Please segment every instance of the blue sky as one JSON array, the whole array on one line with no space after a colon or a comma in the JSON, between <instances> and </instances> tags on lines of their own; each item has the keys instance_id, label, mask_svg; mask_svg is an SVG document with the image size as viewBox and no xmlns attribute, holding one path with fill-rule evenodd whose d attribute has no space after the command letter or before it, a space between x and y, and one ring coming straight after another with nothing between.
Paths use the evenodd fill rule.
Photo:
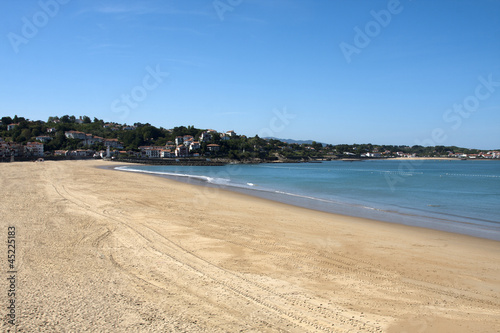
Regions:
<instances>
[{"instance_id":1,"label":"blue sky","mask_svg":"<svg viewBox=\"0 0 500 333\"><path fill-rule=\"evenodd\" d=\"M332 144L347 143L450 145L488 149L500 149L500 0L463 1L459 0L383 0L228 0L142 1L24 0L2 2L0 14L2 35L1 43L0 115L21 115L34 120L44 120L53 115L82 115L124 123L146 122L166 128L187 125L224 131L231 130L251 136L258 134L297 139L311 139Z\"/></svg>"}]
</instances>

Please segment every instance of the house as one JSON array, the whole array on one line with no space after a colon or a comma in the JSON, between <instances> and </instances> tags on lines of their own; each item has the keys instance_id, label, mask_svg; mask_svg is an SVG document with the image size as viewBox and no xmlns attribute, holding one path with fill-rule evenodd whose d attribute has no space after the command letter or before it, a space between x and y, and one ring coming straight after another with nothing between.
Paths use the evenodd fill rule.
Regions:
<instances>
[{"instance_id":1,"label":"house","mask_svg":"<svg viewBox=\"0 0 500 333\"><path fill-rule=\"evenodd\" d=\"M97 143L101 143L105 140L103 138L99 137L94 137L94 136L90 134L86 134L86 136L84 144L88 146L89 146L93 145Z\"/></svg>"},{"instance_id":2,"label":"house","mask_svg":"<svg viewBox=\"0 0 500 333\"><path fill-rule=\"evenodd\" d=\"M81 132L77 131L66 131L65 134L66 138L73 139L85 140L86 138L86 133Z\"/></svg>"},{"instance_id":3,"label":"house","mask_svg":"<svg viewBox=\"0 0 500 333\"><path fill-rule=\"evenodd\" d=\"M81 115L78 120L77 118L75 121L75 123L79 124L83 124L84 121L83 120Z\"/></svg>"},{"instance_id":4,"label":"house","mask_svg":"<svg viewBox=\"0 0 500 333\"><path fill-rule=\"evenodd\" d=\"M47 131L47 133L56 133L57 132L56 128L48 128Z\"/></svg>"},{"instance_id":5,"label":"house","mask_svg":"<svg viewBox=\"0 0 500 333\"><path fill-rule=\"evenodd\" d=\"M160 149L155 149L153 146L152 149L149 149L145 150L146 156L149 158L159 158L160 156Z\"/></svg>"},{"instance_id":6,"label":"house","mask_svg":"<svg viewBox=\"0 0 500 333\"><path fill-rule=\"evenodd\" d=\"M7 130L10 131L14 129L14 128L20 124L17 123L15 124L11 124L7 125Z\"/></svg>"},{"instance_id":7,"label":"house","mask_svg":"<svg viewBox=\"0 0 500 333\"><path fill-rule=\"evenodd\" d=\"M190 146L193 141L194 143L194 139L192 137L188 140L184 140L183 144L187 147L189 148L189 146Z\"/></svg>"},{"instance_id":8,"label":"house","mask_svg":"<svg viewBox=\"0 0 500 333\"><path fill-rule=\"evenodd\" d=\"M192 141L189 147L189 151L191 151L196 150L201 148L201 146L199 142L197 142L193 141L193 143Z\"/></svg>"},{"instance_id":9,"label":"house","mask_svg":"<svg viewBox=\"0 0 500 333\"><path fill-rule=\"evenodd\" d=\"M184 140L185 139L181 136L179 136L175 138L175 145L178 146L182 144L183 144Z\"/></svg>"},{"instance_id":10,"label":"house","mask_svg":"<svg viewBox=\"0 0 500 333\"><path fill-rule=\"evenodd\" d=\"M67 156L68 152L67 150L56 150L54 153L55 156Z\"/></svg>"},{"instance_id":11,"label":"house","mask_svg":"<svg viewBox=\"0 0 500 333\"><path fill-rule=\"evenodd\" d=\"M185 135L184 134L183 139L184 142L189 141L193 141L194 139L194 137L190 135Z\"/></svg>"},{"instance_id":12,"label":"house","mask_svg":"<svg viewBox=\"0 0 500 333\"><path fill-rule=\"evenodd\" d=\"M43 143L46 143L52 140L53 138L49 136L38 136L35 138L38 142L39 141Z\"/></svg>"},{"instance_id":13,"label":"house","mask_svg":"<svg viewBox=\"0 0 500 333\"><path fill-rule=\"evenodd\" d=\"M162 151L165 150L164 147L158 146L142 146L138 148L141 150L141 154L143 157L152 158L158 158L162 157L161 154Z\"/></svg>"},{"instance_id":14,"label":"house","mask_svg":"<svg viewBox=\"0 0 500 333\"><path fill-rule=\"evenodd\" d=\"M68 152L67 155L73 156L76 157L91 157L94 155L94 151L92 150L88 150L78 149L80 150L76 150Z\"/></svg>"},{"instance_id":15,"label":"house","mask_svg":"<svg viewBox=\"0 0 500 333\"><path fill-rule=\"evenodd\" d=\"M226 134L227 136L232 137L236 136L236 134L234 130L229 130L231 131L227 131Z\"/></svg>"},{"instance_id":16,"label":"house","mask_svg":"<svg viewBox=\"0 0 500 333\"><path fill-rule=\"evenodd\" d=\"M216 144L211 144L207 145L207 148L209 152L216 152L220 150L220 145Z\"/></svg>"},{"instance_id":17,"label":"house","mask_svg":"<svg viewBox=\"0 0 500 333\"><path fill-rule=\"evenodd\" d=\"M10 152L10 156L20 157L24 155L25 149L25 147L20 144L14 143L9 143L8 146L8 148Z\"/></svg>"},{"instance_id":18,"label":"house","mask_svg":"<svg viewBox=\"0 0 500 333\"><path fill-rule=\"evenodd\" d=\"M203 142L207 142L211 140L212 138L212 132L208 131L206 131L201 134L200 139Z\"/></svg>"},{"instance_id":19,"label":"house","mask_svg":"<svg viewBox=\"0 0 500 333\"><path fill-rule=\"evenodd\" d=\"M369 152L365 154L366 157L373 158L380 158L381 156L381 154L377 152Z\"/></svg>"},{"instance_id":20,"label":"house","mask_svg":"<svg viewBox=\"0 0 500 333\"><path fill-rule=\"evenodd\" d=\"M104 145L107 147L115 148L119 149L123 149L123 145L117 140L119 139L105 139L104 141Z\"/></svg>"},{"instance_id":21,"label":"house","mask_svg":"<svg viewBox=\"0 0 500 333\"><path fill-rule=\"evenodd\" d=\"M160 151L160 158L170 158L175 157L175 153L171 153L173 152L169 149L163 149L161 150Z\"/></svg>"},{"instance_id":22,"label":"house","mask_svg":"<svg viewBox=\"0 0 500 333\"><path fill-rule=\"evenodd\" d=\"M178 157L186 157L190 154L189 153L188 147L187 147L183 145L179 145L175 150L175 156Z\"/></svg>"},{"instance_id":23,"label":"house","mask_svg":"<svg viewBox=\"0 0 500 333\"><path fill-rule=\"evenodd\" d=\"M44 147L43 143L37 142L28 142L26 145L26 151L27 155L32 156L39 157L43 157L44 155Z\"/></svg>"},{"instance_id":24,"label":"house","mask_svg":"<svg viewBox=\"0 0 500 333\"><path fill-rule=\"evenodd\" d=\"M221 140L225 141L230 140L230 136L225 133L220 133L220 136Z\"/></svg>"}]
</instances>

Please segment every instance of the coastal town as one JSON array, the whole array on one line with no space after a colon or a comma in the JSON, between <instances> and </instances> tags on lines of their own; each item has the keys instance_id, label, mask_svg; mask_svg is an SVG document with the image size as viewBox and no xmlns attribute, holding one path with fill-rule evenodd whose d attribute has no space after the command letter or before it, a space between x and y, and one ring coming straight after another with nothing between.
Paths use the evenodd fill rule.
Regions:
<instances>
[{"instance_id":1,"label":"coastal town","mask_svg":"<svg viewBox=\"0 0 500 333\"><path fill-rule=\"evenodd\" d=\"M261 162L266 161L309 161L313 160L407 158L426 157L466 159L500 159L500 150L482 150L440 146L433 147L411 146L395 146L364 144L346 144L334 145L310 141L298 142L273 138L248 137L244 135L238 135L234 130L220 131L181 126L170 129L158 128L149 124L138 123L131 125L103 121L96 118L92 121L88 116L78 117L66 115L62 117L49 117L48 121L34 121L20 117L2 117L0 125L0 161L29 160L44 158L55 159L82 159L87 158L142 159L223 158L235 161Z\"/></svg>"}]
</instances>

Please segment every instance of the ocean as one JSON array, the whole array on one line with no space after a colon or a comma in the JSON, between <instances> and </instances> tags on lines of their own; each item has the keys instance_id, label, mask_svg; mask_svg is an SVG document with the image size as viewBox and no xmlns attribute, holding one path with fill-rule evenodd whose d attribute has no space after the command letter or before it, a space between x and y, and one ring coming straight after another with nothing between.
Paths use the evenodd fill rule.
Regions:
<instances>
[{"instance_id":1,"label":"ocean","mask_svg":"<svg viewBox=\"0 0 500 333\"><path fill-rule=\"evenodd\" d=\"M236 164L219 167L153 166L120 166L117 170L148 173L171 178L189 183L227 189L312 209L352 216L361 217L464 234L496 240L500 240L500 161L477 160L473 161L450 160L367 160L354 162L340 161L332 161L319 163L242 165Z\"/></svg>"}]
</instances>

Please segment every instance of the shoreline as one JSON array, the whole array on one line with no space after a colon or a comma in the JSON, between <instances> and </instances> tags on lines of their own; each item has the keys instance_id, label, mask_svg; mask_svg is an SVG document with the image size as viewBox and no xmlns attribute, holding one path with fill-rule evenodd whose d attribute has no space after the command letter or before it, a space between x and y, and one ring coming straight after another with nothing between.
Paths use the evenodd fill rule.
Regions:
<instances>
[{"instance_id":1,"label":"shoreline","mask_svg":"<svg viewBox=\"0 0 500 333\"><path fill-rule=\"evenodd\" d=\"M97 323L103 331L212 332L256 331L261 332L306 332L327 331L394 332L451 331L459 333L495 331L500 330L500 243L470 236L328 213L288 205L225 190L190 185L164 178L112 170L116 163L100 161L70 161L0 165L2 225L14 225L18 233L18 330L85 331ZM2 329L12 328L5 322L0 322ZM3 279L0 288L6 288L8 280Z\"/></svg>"},{"instance_id":2,"label":"shoreline","mask_svg":"<svg viewBox=\"0 0 500 333\"><path fill-rule=\"evenodd\" d=\"M500 230L488 226L473 224L463 221L453 220L445 218L433 217L409 213L398 212L390 210L383 210L367 206L340 201L336 202L317 198L307 197L290 193L279 193L275 191L261 190L263 189L209 183L205 177L186 174L179 175L127 170L120 170L119 167L133 167L129 164L124 164L109 168L117 171L139 173L155 177L164 178L191 185L219 189L251 196L253 197L302 208L344 216L363 218L381 222L441 231L481 238L496 241L500 241Z\"/></svg>"}]
</instances>

